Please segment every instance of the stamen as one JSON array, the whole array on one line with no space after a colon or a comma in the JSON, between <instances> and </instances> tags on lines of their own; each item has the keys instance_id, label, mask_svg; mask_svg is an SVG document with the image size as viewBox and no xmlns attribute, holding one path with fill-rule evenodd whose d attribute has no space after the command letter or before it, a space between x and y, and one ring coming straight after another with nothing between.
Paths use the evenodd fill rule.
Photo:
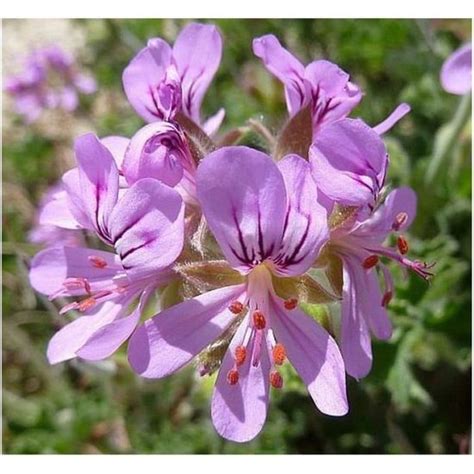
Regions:
<instances>
[{"instance_id":1,"label":"stamen","mask_svg":"<svg viewBox=\"0 0 474 474\"><path fill-rule=\"evenodd\" d=\"M401 235L399 235L397 239L397 246L400 253L400 254L404 255L407 253L408 253L409 248L407 240Z\"/></svg>"},{"instance_id":2,"label":"stamen","mask_svg":"<svg viewBox=\"0 0 474 474\"><path fill-rule=\"evenodd\" d=\"M235 362L237 366L238 367L244 364L244 363L246 359L246 348L243 346L237 346L235 350Z\"/></svg>"},{"instance_id":3,"label":"stamen","mask_svg":"<svg viewBox=\"0 0 474 474\"><path fill-rule=\"evenodd\" d=\"M88 259L91 264L96 268L102 269L106 267L107 265L107 261L103 258L99 256L89 256Z\"/></svg>"},{"instance_id":4,"label":"stamen","mask_svg":"<svg viewBox=\"0 0 474 474\"><path fill-rule=\"evenodd\" d=\"M398 213L392 225L392 229L396 231L398 231L401 227L405 225L408 219L408 214L404 212L399 212L401 213Z\"/></svg>"},{"instance_id":5,"label":"stamen","mask_svg":"<svg viewBox=\"0 0 474 474\"><path fill-rule=\"evenodd\" d=\"M273 387L277 389L281 389L283 386L283 379L280 373L276 371L272 371L270 374L270 383L272 386Z\"/></svg>"},{"instance_id":6,"label":"stamen","mask_svg":"<svg viewBox=\"0 0 474 474\"><path fill-rule=\"evenodd\" d=\"M77 309L81 312L84 312L96 305L96 300L92 297L90 297L78 303Z\"/></svg>"},{"instance_id":7,"label":"stamen","mask_svg":"<svg viewBox=\"0 0 474 474\"><path fill-rule=\"evenodd\" d=\"M262 312L258 310L255 310L253 314L253 322L254 326L257 330L261 330L265 328L266 324L266 320Z\"/></svg>"},{"instance_id":8,"label":"stamen","mask_svg":"<svg viewBox=\"0 0 474 474\"><path fill-rule=\"evenodd\" d=\"M381 304L383 307L387 307L393 297L393 295L392 291L386 291L383 296Z\"/></svg>"},{"instance_id":9,"label":"stamen","mask_svg":"<svg viewBox=\"0 0 474 474\"><path fill-rule=\"evenodd\" d=\"M286 351L284 347L281 343L277 343L273 348L272 350L272 354L273 360L276 365L282 365L284 362L286 358Z\"/></svg>"},{"instance_id":10,"label":"stamen","mask_svg":"<svg viewBox=\"0 0 474 474\"><path fill-rule=\"evenodd\" d=\"M62 315L69 311L74 309L74 310L78 308L79 304L76 302L72 302L68 304L67 304L60 309L59 314Z\"/></svg>"},{"instance_id":11,"label":"stamen","mask_svg":"<svg viewBox=\"0 0 474 474\"><path fill-rule=\"evenodd\" d=\"M284 305L285 309L290 310L292 310L296 308L298 304L298 300L295 298L290 298L284 301Z\"/></svg>"},{"instance_id":12,"label":"stamen","mask_svg":"<svg viewBox=\"0 0 474 474\"><path fill-rule=\"evenodd\" d=\"M227 374L227 382L231 385L235 385L238 383L239 379L239 374L237 370L235 369L231 369Z\"/></svg>"},{"instance_id":13,"label":"stamen","mask_svg":"<svg viewBox=\"0 0 474 474\"><path fill-rule=\"evenodd\" d=\"M229 309L232 313L237 315L241 313L243 311L244 305L239 301L234 301L230 304Z\"/></svg>"},{"instance_id":14,"label":"stamen","mask_svg":"<svg viewBox=\"0 0 474 474\"><path fill-rule=\"evenodd\" d=\"M362 265L365 269L369 269L377 265L379 261L379 257L376 255L371 255L365 259L362 264Z\"/></svg>"},{"instance_id":15,"label":"stamen","mask_svg":"<svg viewBox=\"0 0 474 474\"><path fill-rule=\"evenodd\" d=\"M82 278L68 278L63 282L63 286L66 290L70 291L75 290L85 290L89 295L91 292L91 288L89 283L87 279L80 277Z\"/></svg>"}]
</instances>

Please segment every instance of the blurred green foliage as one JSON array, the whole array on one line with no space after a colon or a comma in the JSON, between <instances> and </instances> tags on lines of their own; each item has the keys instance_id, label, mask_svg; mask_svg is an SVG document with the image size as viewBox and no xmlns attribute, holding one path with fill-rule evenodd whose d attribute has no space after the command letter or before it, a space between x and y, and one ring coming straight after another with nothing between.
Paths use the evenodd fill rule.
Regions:
<instances>
[{"instance_id":1,"label":"blurred green foliage","mask_svg":"<svg viewBox=\"0 0 474 474\"><path fill-rule=\"evenodd\" d=\"M460 43L470 40L471 24L468 20L223 20L216 21L224 36L225 47L222 65L205 99L204 116L226 108L225 130L244 124L250 117L263 120L270 130L277 131L286 118L282 89L265 71L251 53L251 38L273 32L304 61L324 57L341 65L365 91L365 97L354 113L373 125L379 122L402 100L410 103L413 111L385 138L391 154L390 184L414 186L419 196L419 213L409 236L411 252L423 260L436 262L436 276L429 285L394 268L398 289L390 309L395 329L391 342L374 344L374 368L366 380L349 382L350 413L341 419L320 415L290 367L286 367L286 389L272 395L269 418L260 436L251 443L238 445L219 438L210 424L209 405L213 379L198 379L190 369L162 381L143 381L128 368L124 349L112 359L96 365L75 361L50 367L45 359L46 342L63 322L52 304L29 288L27 275L28 261L36 247L27 244L27 232L32 226L35 207L44 190L58 179L65 166L57 155L71 153L72 136L58 138L38 126L26 128L17 117L3 135L3 448L6 453L463 453L470 449L471 401L471 124L466 117L446 149L446 135L462 99L443 92L438 81L442 62ZM129 136L141 126L141 121L124 101L121 86L121 71L149 37L161 36L172 42L185 20L84 20L76 22L85 32L90 53L85 62L98 78L101 98L86 98L77 116L99 135L119 134ZM445 147L435 178L426 178L433 159Z\"/></svg>"}]
</instances>

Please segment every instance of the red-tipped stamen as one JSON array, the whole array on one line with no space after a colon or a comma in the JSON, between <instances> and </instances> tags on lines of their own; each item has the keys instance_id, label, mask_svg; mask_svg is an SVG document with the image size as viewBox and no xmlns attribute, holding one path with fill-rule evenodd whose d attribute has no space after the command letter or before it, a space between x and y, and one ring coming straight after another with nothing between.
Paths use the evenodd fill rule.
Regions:
<instances>
[{"instance_id":1,"label":"red-tipped stamen","mask_svg":"<svg viewBox=\"0 0 474 474\"><path fill-rule=\"evenodd\" d=\"M244 305L239 301L234 301L230 304L229 309L232 313L237 315L241 313L243 311Z\"/></svg>"},{"instance_id":2,"label":"red-tipped stamen","mask_svg":"<svg viewBox=\"0 0 474 474\"><path fill-rule=\"evenodd\" d=\"M231 385L235 385L238 383L239 379L239 374L237 370L235 369L231 369L227 374L227 382Z\"/></svg>"},{"instance_id":3,"label":"red-tipped stamen","mask_svg":"<svg viewBox=\"0 0 474 474\"><path fill-rule=\"evenodd\" d=\"M392 291L386 291L383 296L381 303L382 306L386 308L391 301L393 297L393 295Z\"/></svg>"},{"instance_id":4,"label":"red-tipped stamen","mask_svg":"<svg viewBox=\"0 0 474 474\"><path fill-rule=\"evenodd\" d=\"M108 265L106 260L103 258L99 256L89 256L88 259L90 263L91 263L93 267L101 269L105 268Z\"/></svg>"},{"instance_id":5,"label":"red-tipped stamen","mask_svg":"<svg viewBox=\"0 0 474 474\"><path fill-rule=\"evenodd\" d=\"M285 309L290 310L292 310L296 308L298 304L298 300L295 298L290 298L284 301L284 305Z\"/></svg>"},{"instance_id":6,"label":"red-tipped stamen","mask_svg":"<svg viewBox=\"0 0 474 474\"><path fill-rule=\"evenodd\" d=\"M245 347L243 346L237 346L235 350L235 362L237 366L239 366L243 365L246 359L246 354L247 352Z\"/></svg>"},{"instance_id":7,"label":"red-tipped stamen","mask_svg":"<svg viewBox=\"0 0 474 474\"><path fill-rule=\"evenodd\" d=\"M257 330L261 330L265 328L266 326L266 320L262 312L256 309L253 313L253 322L254 326Z\"/></svg>"},{"instance_id":8,"label":"red-tipped stamen","mask_svg":"<svg viewBox=\"0 0 474 474\"><path fill-rule=\"evenodd\" d=\"M404 212L400 212L396 216L392 225L392 229L396 231L398 231L401 227L405 225L408 219L408 214Z\"/></svg>"},{"instance_id":9,"label":"red-tipped stamen","mask_svg":"<svg viewBox=\"0 0 474 474\"><path fill-rule=\"evenodd\" d=\"M276 371L274 371L270 373L270 383L272 386L273 387L277 389L281 389L283 386L283 379L280 373Z\"/></svg>"},{"instance_id":10,"label":"red-tipped stamen","mask_svg":"<svg viewBox=\"0 0 474 474\"><path fill-rule=\"evenodd\" d=\"M407 253L408 253L409 248L407 240L401 235L399 235L397 239L397 246L400 253L400 254L404 255Z\"/></svg>"},{"instance_id":11,"label":"red-tipped stamen","mask_svg":"<svg viewBox=\"0 0 474 474\"><path fill-rule=\"evenodd\" d=\"M77 307L80 312L84 312L90 309L95 306L96 302L96 300L92 297L90 297L78 303L78 307Z\"/></svg>"},{"instance_id":12,"label":"red-tipped stamen","mask_svg":"<svg viewBox=\"0 0 474 474\"><path fill-rule=\"evenodd\" d=\"M362 264L363 268L368 269L370 269L377 265L379 261L379 257L376 255L371 255L365 259Z\"/></svg>"},{"instance_id":13,"label":"red-tipped stamen","mask_svg":"<svg viewBox=\"0 0 474 474\"><path fill-rule=\"evenodd\" d=\"M286 352L285 348L281 343L277 343L273 348L272 350L272 354L273 360L276 365L282 365L286 359Z\"/></svg>"}]
</instances>

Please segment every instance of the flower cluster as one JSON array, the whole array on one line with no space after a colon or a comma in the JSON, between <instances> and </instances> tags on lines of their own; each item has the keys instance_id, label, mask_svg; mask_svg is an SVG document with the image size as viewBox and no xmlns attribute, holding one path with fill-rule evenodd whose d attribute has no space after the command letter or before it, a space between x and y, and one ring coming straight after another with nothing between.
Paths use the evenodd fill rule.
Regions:
<instances>
[{"instance_id":1,"label":"flower cluster","mask_svg":"<svg viewBox=\"0 0 474 474\"><path fill-rule=\"evenodd\" d=\"M69 112L75 110L78 105L78 93L90 94L96 91L96 82L92 77L79 72L72 56L59 47L54 45L35 50L26 58L23 69L19 74L6 78L4 89L14 100L16 112L24 117L28 124L38 119L44 109L61 108Z\"/></svg>"},{"instance_id":2,"label":"flower cluster","mask_svg":"<svg viewBox=\"0 0 474 474\"><path fill-rule=\"evenodd\" d=\"M381 135L410 110L402 103L391 116L375 127L347 116L363 97L360 89L339 66L322 59L305 66L283 47L272 34L254 40L253 50L264 66L284 84L289 117L269 155L255 149L212 140L224 116L224 110L203 122L200 111L202 100L220 63L223 39L215 26L191 23L181 32L172 48L160 38L151 39L123 71L123 86L131 105L148 124L131 137L107 137L99 140L92 132L75 140L76 167L65 174L61 183L42 205L39 222L49 228L68 229L68 241L59 240L35 256L30 269L31 285L38 291L64 303L59 313L73 312L78 316L53 336L46 352L51 364L77 357L92 361L109 357L128 339L128 359L133 370L145 378L166 377L196 359L196 369L201 376L217 373L211 408L213 424L221 436L241 443L259 434L266 417L271 389L283 389L282 365L289 362L299 374L319 410L334 417L347 414L346 373L355 378L365 377L372 367L371 338L389 339L392 331L387 309L395 290L387 260L428 279L430 265L410 258L405 233L416 215L416 193L405 187L385 192L389 157ZM303 310L304 304L339 304L340 318L323 327ZM69 233L79 236L74 245Z\"/></svg>"}]
</instances>

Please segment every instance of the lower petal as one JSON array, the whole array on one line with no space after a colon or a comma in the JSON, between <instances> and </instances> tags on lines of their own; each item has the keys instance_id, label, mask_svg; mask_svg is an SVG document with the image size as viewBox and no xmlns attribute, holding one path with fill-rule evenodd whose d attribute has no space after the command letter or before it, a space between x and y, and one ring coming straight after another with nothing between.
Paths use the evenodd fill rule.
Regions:
<instances>
[{"instance_id":1,"label":"lower petal","mask_svg":"<svg viewBox=\"0 0 474 474\"><path fill-rule=\"evenodd\" d=\"M214 290L183 302L164 311L147 321L137 329L130 340L128 355L129 361L133 369L143 377L152 378L159 378L167 376L185 365L208 345L220 336L236 316L229 309L230 303L240 297L244 291L244 285L237 285Z\"/></svg>"},{"instance_id":2,"label":"lower petal","mask_svg":"<svg viewBox=\"0 0 474 474\"><path fill-rule=\"evenodd\" d=\"M346 414L348 410L348 405L346 393L344 362L336 342L326 331L309 317L296 308L290 311L284 309L283 300L278 299L272 300L272 327L278 342L284 345L289 360L305 383L312 398L318 408L324 413L334 416L341 416Z\"/></svg>"},{"instance_id":3,"label":"lower petal","mask_svg":"<svg viewBox=\"0 0 474 474\"><path fill-rule=\"evenodd\" d=\"M366 376L370 371L372 364L372 356L371 341L369 329L363 315L364 309L363 298L361 292L364 283L360 273L364 271L359 262L349 263L349 259L344 259L343 272L343 292L341 330L341 348L346 368L347 373L358 379ZM360 270L355 266L360 265Z\"/></svg>"},{"instance_id":4,"label":"lower petal","mask_svg":"<svg viewBox=\"0 0 474 474\"><path fill-rule=\"evenodd\" d=\"M270 363L267 350L262 350L258 365L254 366L252 362L253 357L247 357L245 363L239 367L239 379L236 385L231 385L227 380L227 375L234 365L234 353L237 346L241 345L248 326L247 317L241 324L230 344L220 368L213 394L211 409L212 421L218 433L226 439L236 442L247 442L254 438L261 430L265 422L269 399L269 385Z\"/></svg>"},{"instance_id":5,"label":"lower petal","mask_svg":"<svg viewBox=\"0 0 474 474\"><path fill-rule=\"evenodd\" d=\"M99 306L94 314L80 317L67 325L54 335L48 344L47 357L50 363L54 364L68 360L77 356L79 351L87 342L93 334L116 319L124 308L123 302L123 298L115 300L110 300L103 303L103 305Z\"/></svg>"}]
</instances>

